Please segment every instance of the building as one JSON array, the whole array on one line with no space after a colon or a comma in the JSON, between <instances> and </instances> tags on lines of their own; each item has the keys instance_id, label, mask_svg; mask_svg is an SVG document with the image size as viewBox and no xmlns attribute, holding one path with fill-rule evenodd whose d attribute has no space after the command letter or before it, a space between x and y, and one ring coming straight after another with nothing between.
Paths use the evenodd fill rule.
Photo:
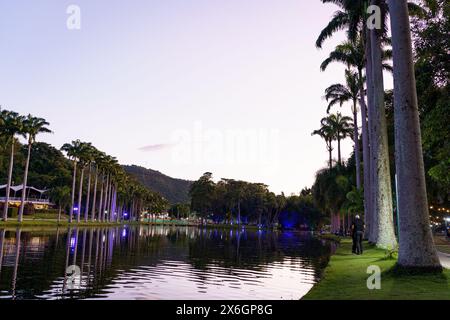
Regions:
<instances>
[{"instance_id":1,"label":"building","mask_svg":"<svg viewBox=\"0 0 450 320\"><path fill-rule=\"evenodd\" d=\"M25 202L33 205L34 209L39 210L48 209L51 204L48 198L47 194L48 190L43 190L35 188L31 186L26 186L26 193ZM8 200L9 206L15 207L19 207L21 202L22 193L24 188L22 184L17 186L11 186L10 189L9 202ZM4 204L6 200L6 193L7 185L0 185L0 204Z\"/></svg>"}]
</instances>

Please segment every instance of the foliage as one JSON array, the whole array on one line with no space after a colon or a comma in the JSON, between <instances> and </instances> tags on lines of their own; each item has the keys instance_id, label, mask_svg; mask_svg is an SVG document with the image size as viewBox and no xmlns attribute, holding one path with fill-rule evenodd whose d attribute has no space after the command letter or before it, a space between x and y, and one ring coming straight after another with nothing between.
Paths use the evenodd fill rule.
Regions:
<instances>
[{"instance_id":1,"label":"foliage","mask_svg":"<svg viewBox=\"0 0 450 320\"><path fill-rule=\"evenodd\" d=\"M149 189L160 194L172 204L181 203L188 203L190 200L189 193L189 189L192 182L190 181L179 179L175 179L165 175L157 171L133 165L134 166L123 166L124 170Z\"/></svg>"},{"instance_id":2,"label":"foliage","mask_svg":"<svg viewBox=\"0 0 450 320\"><path fill-rule=\"evenodd\" d=\"M222 179L215 184L211 173L206 173L192 184L190 192L191 198L191 209L204 219L209 219L221 224L236 224L241 223L247 225L253 225L269 227L281 226L283 228L298 228L303 227L309 229L316 229L319 225L323 223L323 216L314 204L310 189L305 189L298 195L292 195L288 198L283 194L277 195L269 191L268 186L260 183L253 183L228 179Z\"/></svg>"}]
</instances>

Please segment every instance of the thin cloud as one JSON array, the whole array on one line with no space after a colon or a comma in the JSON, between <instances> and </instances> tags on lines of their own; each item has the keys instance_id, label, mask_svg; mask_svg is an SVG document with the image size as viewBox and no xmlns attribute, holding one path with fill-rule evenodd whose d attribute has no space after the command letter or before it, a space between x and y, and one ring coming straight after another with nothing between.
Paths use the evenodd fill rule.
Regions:
<instances>
[{"instance_id":1,"label":"thin cloud","mask_svg":"<svg viewBox=\"0 0 450 320\"><path fill-rule=\"evenodd\" d=\"M150 152L159 151L167 149L169 149L175 145L176 144L170 143L172 144L167 143L169 144L156 144L152 145L144 146L138 149L139 150L145 152Z\"/></svg>"}]
</instances>

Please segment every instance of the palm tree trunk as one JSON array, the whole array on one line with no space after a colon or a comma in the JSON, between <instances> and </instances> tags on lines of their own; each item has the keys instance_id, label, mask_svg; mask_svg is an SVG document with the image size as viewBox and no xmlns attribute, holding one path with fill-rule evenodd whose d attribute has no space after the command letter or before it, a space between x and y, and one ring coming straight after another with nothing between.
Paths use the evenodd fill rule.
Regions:
<instances>
[{"instance_id":1,"label":"palm tree trunk","mask_svg":"<svg viewBox=\"0 0 450 320\"><path fill-rule=\"evenodd\" d=\"M27 180L28 176L29 166L31 151L32 142L30 137L30 139L28 145L28 150L25 168L23 183L22 195L21 200L21 205L20 205L18 221L20 224L23 220L23 215L24 211L26 194L27 186Z\"/></svg>"},{"instance_id":2,"label":"palm tree trunk","mask_svg":"<svg viewBox=\"0 0 450 320\"><path fill-rule=\"evenodd\" d=\"M89 211L90 201L90 194L91 182L92 170L92 166L90 162L89 165L88 179L87 194L86 203L84 221L87 222L88 220Z\"/></svg>"},{"instance_id":3,"label":"palm tree trunk","mask_svg":"<svg viewBox=\"0 0 450 320\"><path fill-rule=\"evenodd\" d=\"M362 132L363 159L363 171L364 201L364 217L366 228L365 236L368 238L370 237L371 220L370 195L370 162L369 137L367 117L367 106L365 100L365 93L362 72L362 70L359 70L360 85L360 104L361 110ZM370 70L366 69L368 85L369 90L369 71Z\"/></svg>"},{"instance_id":4,"label":"palm tree trunk","mask_svg":"<svg viewBox=\"0 0 450 320\"><path fill-rule=\"evenodd\" d=\"M92 222L94 222L96 214L96 205L97 193L98 175L98 166L96 166L95 173L94 189L93 194L93 201L91 214L91 218Z\"/></svg>"},{"instance_id":5,"label":"palm tree trunk","mask_svg":"<svg viewBox=\"0 0 450 320\"><path fill-rule=\"evenodd\" d=\"M114 219L114 211L115 193L115 187L113 182L111 185L111 197L109 206L110 210L109 209L110 213L109 220L111 223Z\"/></svg>"},{"instance_id":6,"label":"palm tree trunk","mask_svg":"<svg viewBox=\"0 0 450 320\"><path fill-rule=\"evenodd\" d=\"M101 179L100 192L99 204L98 215L98 221L102 221L103 223L103 213L102 215L103 209L103 200L104 182L104 178L105 178L102 173Z\"/></svg>"},{"instance_id":7,"label":"palm tree trunk","mask_svg":"<svg viewBox=\"0 0 450 320\"><path fill-rule=\"evenodd\" d=\"M107 221L111 221L112 214L111 210L112 204L112 185L113 185L112 181L112 177L111 176L110 180L108 192L107 211L108 209Z\"/></svg>"},{"instance_id":8,"label":"palm tree trunk","mask_svg":"<svg viewBox=\"0 0 450 320\"><path fill-rule=\"evenodd\" d=\"M369 153L368 171L369 173L369 183L370 187L369 192L369 211L368 238L370 243L376 243L377 241L376 237L377 233L373 230L376 223L377 215L374 203L375 196L374 193L377 188L375 179L374 178L374 154L375 146L374 129L373 129L375 117L373 113L374 109L374 96L373 73L372 48L370 32L367 28L366 53L366 62L367 84L367 94L368 98L367 101L368 109L367 107L368 127Z\"/></svg>"},{"instance_id":9,"label":"palm tree trunk","mask_svg":"<svg viewBox=\"0 0 450 320\"><path fill-rule=\"evenodd\" d=\"M103 196L105 197L103 206L102 215L102 221L105 221L106 217L107 206L108 200L108 196L109 178L110 178L109 173L106 178L106 182L104 192L105 195Z\"/></svg>"},{"instance_id":10,"label":"palm tree trunk","mask_svg":"<svg viewBox=\"0 0 450 320\"><path fill-rule=\"evenodd\" d=\"M372 128L374 140L371 146L374 156L373 160L374 189L373 198L375 216L374 227L376 245L381 248L395 248L397 245L393 220L393 209L391 183L388 141L387 128L385 110L385 97L383 73L382 56L381 30L371 30L372 73L372 78L374 89L374 100L372 114ZM379 5L380 0L372 0L372 4Z\"/></svg>"},{"instance_id":11,"label":"palm tree trunk","mask_svg":"<svg viewBox=\"0 0 450 320\"><path fill-rule=\"evenodd\" d=\"M332 145L332 141L330 140L326 143L328 144L329 158L329 169L332 170L332 150L333 152Z\"/></svg>"},{"instance_id":12,"label":"palm tree trunk","mask_svg":"<svg viewBox=\"0 0 450 320\"><path fill-rule=\"evenodd\" d=\"M238 218L237 216L238 220L238 225L241 225L241 209L240 200L238 200Z\"/></svg>"},{"instance_id":13,"label":"palm tree trunk","mask_svg":"<svg viewBox=\"0 0 450 320\"><path fill-rule=\"evenodd\" d=\"M73 219L74 206L75 198L76 180L77 165L77 161L75 159L74 161L74 166L73 179L72 186L71 203L71 207L69 217L69 223L72 223Z\"/></svg>"},{"instance_id":14,"label":"palm tree trunk","mask_svg":"<svg viewBox=\"0 0 450 320\"><path fill-rule=\"evenodd\" d=\"M337 142L338 144L338 164L341 166L342 165L341 160L341 140L339 136L341 134L338 132Z\"/></svg>"},{"instance_id":15,"label":"palm tree trunk","mask_svg":"<svg viewBox=\"0 0 450 320\"><path fill-rule=\"evenodd\" d=\"M8 218L8 212L10 192L12 176L14 161L14 136L12 136L11 141L11 150L9 167L8 176L8 180L6 189L6 193L4 206L3 215L3 221L7 222Z\"/></svg>"},{"instance_id":16,"label":"palm tree trunk","mask_svg":"<svg viewBox=\"0 0 450 320\"><path fill-rule=\"evenodd\" d=\"M398 181L398 206L400 221L400 243L398 264L403 267L416 267L437 269L441 268L429 226L429 217L425 178L417 96L408 10L406 0L389 1L393 46L394 75L395 127L396 166Z\"/></svg>"},{"instance_id":17,"label":"palm tree trunk","mask_svg":"<svg viewBox=\"0 0 450 320\"><path fill-rule=\"evenodd\" d=\"M355 156L356 176L356 183L357 189L361 189L361 166L360 153L359 132L358 126L357 109L357 103L358 102L354 101L353 108L354 108L353 112L354 138L354 152Z\"/></svg>"},{"instance_id":18,"label":"palm tree trunk","mask_svg":"<svg viewBox=\"0 0 450 320\"><path fill-rule=\"evenodd\" d=\"M57 219L58 223L59 224L61 220L62 207L63 206L59 205L58 212L58 221Z\"/></svg>"},{"instance_id":19,"label":"palm tree trunk","mask_svg":"<svg viewBox=\"0 0 450 320\"><path fill-rule=\"evenodd\" d=\"M117 185L114 185L114 191L113 198L112 211L111 209L112 213L113 213L118 216L117 207ZM114 221L114 218L113 219Z\"/></svg>"},{"instance_id":20,"label":"palm tree trunk","mask_svg":"<svg viewBox=\"0 0 450 320\"><path fill-rule=\"evenodd\" d=\"M82 196L83 184L85 167L83 166L81 170L81 174L80 178L79 187L78 206L77 215L77 221L79 224L80 220L81 212Z\"/></svg>"},{"instance_id":21,"label":"palm tree trunk","mask_svg":"<svg viewBox=\"0 0 450 320\"><path fill-rule=\"evenodd\" d=\"M1 230L0 231L0 274L1 276L1 272L3 263L3 254L5 235L5 230L3 229Z\"/></svg>"}]
</instances>

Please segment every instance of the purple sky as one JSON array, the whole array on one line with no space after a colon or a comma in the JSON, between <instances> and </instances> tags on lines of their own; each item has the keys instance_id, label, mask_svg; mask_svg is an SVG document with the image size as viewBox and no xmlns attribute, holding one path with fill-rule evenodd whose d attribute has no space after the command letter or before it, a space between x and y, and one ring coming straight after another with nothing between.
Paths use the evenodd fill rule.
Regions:
<instances>
[{"instance_id":1,"label":"purple sky","mask_svg":"<svg viewBox=\"0 0 450 320\"><path fill-rule=\"evenodd\" d=\"M5 0L0 3L0 103L5 108L46 118L55 134L39 136L38 140L48 142L58 147L74 139L89 141L102 150L118 158L122 164L136 164L158 170L174 177L196 179L205 171L213 172L216 179L224 177L267 183L274 192L296 193L313 183L315 171L326 165L327 155L324 142L310 135L325 114L326 104L322 98L324 89L329 85L343 80L344 66L334 65L325 73L319 72L319 65L333 47L343 39L343 34L327 42L322 51L317 50L314 45L316 38L336 8L332 5L324 5L318 0L88 0ZM66 9L71 3L81 7L81 30L68 30ZM347 157L351 150L351 140L343 145L343 154ZM348 114L351 107L347 106L341 111Z\"/></svg>"}]
</instances>

